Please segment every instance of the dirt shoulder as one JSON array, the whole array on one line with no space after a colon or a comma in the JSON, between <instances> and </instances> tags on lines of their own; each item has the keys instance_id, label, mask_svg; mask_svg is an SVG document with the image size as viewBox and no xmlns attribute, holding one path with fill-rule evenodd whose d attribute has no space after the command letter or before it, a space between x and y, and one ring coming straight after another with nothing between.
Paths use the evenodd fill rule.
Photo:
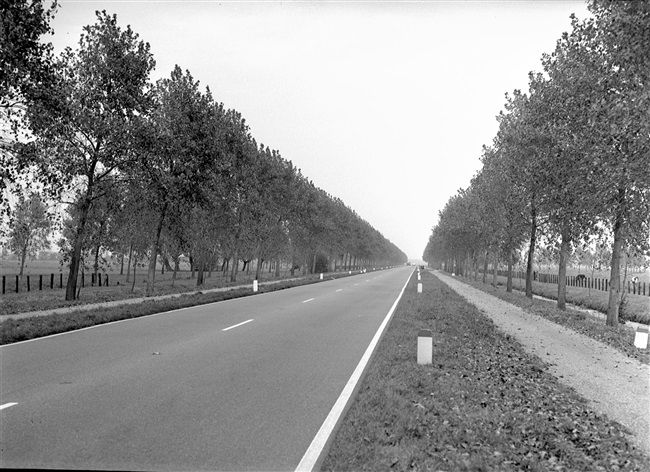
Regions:
<instances>
[{"instance_id":1,"label":"dirt shoulder","mask_svg":"<svg viewBox=\"0 0 650 472\"><path fill-rule=\"evenodd\" d=\"M458 281L437 271L433 274L491 318L500 329L514 337L521 343L526 351L535 355L550 366L549 371L562 383L572 388L590 402L595 410L622 424L635 434L635 443L650 456L650 367L627 357L615 349L540 317Z\"/></svg>"}]
</instances>

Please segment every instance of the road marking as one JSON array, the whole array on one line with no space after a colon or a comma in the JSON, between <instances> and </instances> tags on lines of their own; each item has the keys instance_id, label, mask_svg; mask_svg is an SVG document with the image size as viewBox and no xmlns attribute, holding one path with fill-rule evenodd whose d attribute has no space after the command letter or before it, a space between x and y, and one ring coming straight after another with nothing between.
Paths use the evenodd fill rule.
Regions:
<instances>
[{"instance_id":1,"label":"road marking","mask_svg":"<svg viewBox=\"0 0 650 472\"><path fill-rule=\"evenodd\" d=\"M360 284L356 283L353 285L356 286Z\"/></svg>"},{"instance_id":2,"label":"road marking","mask_svg":"<svg viewBox=\"0 0 650 472\"><path fill-rule=\"evenodd\" d=\"M376 347L384 332L412 276L411 273L398 296L374 336L360 361L328 415L324 422L305 453L295 471L310 471L314 470L327 443L331 435L342 418L342 414L351 399Z\"/></svg>"},{"instance_id":3,"label":"road marking","mask_svg":"<svg viewBox=\"0 0 650 472\"><path fill-rule=\"evenodd\" d=\"M10 402L12 403L8 403L1 405L0 406L0 410L16 405L18 404L14 402Z\"/></svg>"},{"instance_id":4,"label":"road marking","mask_svg":"<svg viewBox=\"0 0 650 472\"><path fill-rule=\"evenodd\" d=\"M336 292L339 292L343 290L344 289L337 289Z\"/></svg>"},{"instance_id":5,"label":"road marking","mask_svg":"<svg viewBox=\"0 0 650 472\"><path fill-rule=\"evenodd\" d=\"M306 303L311 301L315 299L313 298L308 299L301 302L303 303Z\"/></svg>"},{"instance_id":6,"label":"road marking","mask_svg":"<svg viewBox=\"0 0 650 472\"><path fill-rule=\"evenodd\" d=\"M227 331L234 328L241 326L254 320L252 319L250 319L248 320L235 325L234 325L227 328L221 330L223 331Z\"/></svg>"}]
</instances>

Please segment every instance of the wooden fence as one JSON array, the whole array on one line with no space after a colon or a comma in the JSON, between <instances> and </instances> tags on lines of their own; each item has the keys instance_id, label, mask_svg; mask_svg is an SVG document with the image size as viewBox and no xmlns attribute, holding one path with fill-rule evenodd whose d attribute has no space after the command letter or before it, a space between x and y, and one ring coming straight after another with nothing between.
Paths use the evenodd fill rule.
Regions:
<instances>
[{"instance_id":1,"label":"wooden fence","mask_svg":"<svg viewBox=\"0 0 650 472\"><path fill-rule=\"evenodd\" d=\"M589 288L596 290L609 291L609 280L604 278L589 278L583 275L576 276L566 276L566 285L574 287ZM645 282L639 282L635 283L627 279L626 288L628 293L637 295L650 296L650 285ZM543 283L558 284L560 277L556 274L549 274L534 272L534 280ZM513 278L525 279L526 273L522 271L512 271ZM507 277L507 270L497 270L499 276ZM488 270L488 276L493 273ZM480 268L479 273L483 272Z\"/></svg>"},{"instance_id":2,"label":"wooden fence","mask_svg":"<svg viewBox=\"0 0 650 472\"><path fill-rule=\"evenodd\" d=\"M51 290L64 288L63 273L56 274L52 273L44 275L25 275L21 277L17 275L13 276L2 276L2 294L10 292L16 293L47 289ZM97 274L97 278L93 272L87 276L83 272L77 281L85 288L86 280L90 279L91 286L109 286L109 274Z\"/></svg>"}]
</instances>

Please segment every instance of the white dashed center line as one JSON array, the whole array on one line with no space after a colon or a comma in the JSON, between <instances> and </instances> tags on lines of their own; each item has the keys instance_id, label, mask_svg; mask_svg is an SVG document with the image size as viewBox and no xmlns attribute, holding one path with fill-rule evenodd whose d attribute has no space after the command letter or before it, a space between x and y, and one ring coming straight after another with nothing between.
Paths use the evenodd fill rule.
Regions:
<instances>
[{"instance_id":1,"label":"white dashed center line","mask_svg":"<svg viewBox=\"0 0 650 472\"><path fill-rule=\"evenodd\" d=\"M16 405L18 404L14 402L10 402L12 403L8 403L1 405L0 406L0 410Z\"/></svg>"},{"instance_id":2,"label":"white dashed center line","mask_svg":"<svg viewBox=\"0 0 650 472\"><path fill-rule=\"evenodd\" d=\"M241 326L245 324L253 321L253 319L251 319L246 321L245 321L241 323L234 325L224 329L221 330L223 331L227 331L234 328Z\"/></svg>"},{"instance_id":3,"label":"white dashed center line","mask_svg":"<svg viewBox=\"0 0 650 472\"><path fill-rule=\"evenodd\" d=\"M344 289L337 289L336 292L339 292L343 290Z\"/></svg>"},{"instance_id":4,"label":"white dashed center line","mask_svg":"<svg viewBox=\"0 0 650 472\"><path fill-rule=\"evenodd\" d=\"M301 303L306 303L311 301L315 299L314 298L310 298L310 299L305 300Z\"/></svg>"}]
</instances>

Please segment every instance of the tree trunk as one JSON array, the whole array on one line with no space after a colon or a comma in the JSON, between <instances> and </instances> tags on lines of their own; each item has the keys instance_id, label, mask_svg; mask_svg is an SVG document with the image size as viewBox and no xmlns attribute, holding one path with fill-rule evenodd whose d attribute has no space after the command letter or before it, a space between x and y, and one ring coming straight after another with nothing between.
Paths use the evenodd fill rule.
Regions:
<instances>
[{"instance_id":1,"label":"tree trunk","mask_svg":"<svg viewBox=\"0 0 650 472\"><path fill-rule=\"evenodd\" d=\"M239 262L238 251L236 248L233 255L233 264L231 272L230 281L232 282L236 282L237 280L237 273Z\"/></svg>"},{"instance_id":2,"label":"tree trunk","mask_svg":"<svg viewBox=\"0 0 650 472\"><path fill-rule=\"evenodd\" d=\"M94 261L93 270L95 282L96 283L98 284L98 280L99 260L99 254L101 246L98 244L96 247Z\"/></svg>"},{"instance_id":3,"label":"tree trunk","mask_svg":"<svg viewBox=\"0 0 650 472\"><path fill-rule=\"evenodd\" d=\"M281 262L279 255L276 260L275 267L275 277L279 278L280 276L280 271L281 267L280 260Z\"/></svg>"},{"instance_id":4,"label":"tree trunk","mask_svg":"<svg viewBox=\"0 0 650 472\"><path fill-rule=\"evenodd\" d=\"M558 294L557 307L561 310L566 310L566 269L569 252L569 248L570 242L568 230L564 227L563 229L560 249L558 275Z\"/></svg>"},{"instance_id":5,"label":"tree trunk","mask_svg":"<svg viewBox=\"0 0 650 472\"><path fill-rule=\"evenodd\" d=\"M494 255L493 276L493 286L496 290L497 286L498 268L499 256L499 252L495 251Z\"/></svg>"},{"instance_id":6,"label":"tree trunk","mask_svg":"<svg viewBox=\"0 0 650 472\"><path fill-rule=\"evenodd\" d=\"M21 255L20 253L21 260L19 276L22 278L24 272L24 268L27 254L27 242L21 249Z\"/></svg>"},{"instance_id":7,"label":"tree trunk","mask_svg":"<svg viewBox=\"0 0 650 472\"><path fill-rule=\"evenodd\" d=\"M204 283L205 256L201 255L198 257L197 266L197 279L196 286L199 287L203 285Z\"/></svg>"},{"instance_id":8,"label":"tree trunk","mask_svg":"<svg viewBox=\"0 0 650 472\"><path fill-rule=\"evenodd\" d=\"M261 267L263 262L262 255L262 246L261 242L258 246L258 250L257 263L256 269L255 280L259 280L261 275Z\"/></svg>"},{"instance_id":9,"label":"tree trunk","mask_svg":"<svg viewBox=\"0 0 650 472\"><path fill-rule=\"evenodd\" d=\"M129 255L129 259L127 269L126 279L125 283L128 283L130 280L130 270L132 261L133 251L133 243L131 243L130 246Z\"/></svg>"},{"instance_id":10,"label":"tree trunk","mask_svg":"<svg viewBox=\"0 0 650 472\"><path fill-rule=\"evenodd\" d=\"M483 272L482 283L484 283L485 284L487 279L488 265L488 259L489 251L487 251L485 252L484 263L484 268Z\"/></svg>"},{"instance_id":11,"label":"tree trunk","mask_svg":"<svg viewBox=\"0 0 650 472\"><path fill-rule=\"evenodd\" d=\"M508 257L507 280L506 291L511 293L513 288L512 274L513 264L513 254L512 249L509 253Z\"/></svg>"},{"instance_id":12,"label":"tree trunk","mask_svg":"<svg viewBox=\"0 0 650 472\"><path fill-rule=\"evenodd\" d=\"M621 297L620 276L620 265L621 253L624 240L623 223L623 216L622 205L619 205L619 210L616 215L615 222L613 230L614 234L614 240L612 248L611 270L610 274L608 307L606 325L609 326L617 326L619 321L619 309Z\"/></svg>"},{"instance_id":13,"label":"tree trunk","mask_svg":"<svg viewBox=\"0 0 650 472\"><path fill-rule=\"evenodd\" d=\"M154 240L152 244L149 264L146 288L146 297L153 296L155 284L155 268L159 252L160 252L160 239L167 208L168 204L165 202L160 214L157 226Z\"/></svg>"},{"instance_id":14,"label":"tree trunk","mask_svg":"<svg viewBox=\"0 0 650 472\"><path fill-rule=\"evenodd\" d=\"M172 288L175 284L175 282L177 275L177 273L179 269L179 256L176 256L174 259L174 265L172 279Z\"/></svg>"},{"instance_id":15,"label":"tree trunk","mask_svg":"<svg viewBox=\"0 0 650 472\"><path fill-rule=\"evenodd\" d=\"M121 275L123 275L124 271L124 261L125 255L123 252L121 256L120 274Z\"/></svg>"},{"instance_id":16,"label":"tree trunk","mask_svg":"<svg viewBox=\"0 0 650 472\"><path fill-rule=\"evenodd\" d=\"M136 282L136 274L137 258L134 259L133 268L133 280L132 284L131 293L135 292L134 291L134 287Z\"/></svg>"},{"instance_id":17,"label":"tree trunk","mask_svg":"<svg viewBox=\"0 0 650 472\"><path fill-rule=\"evenodd\" d=\"M531 210L531 225L530 242L529 246L527 263L526 286L526 297L531 298L531 300L533 295L532 290L533 267L536 238L537 225L535 208L533 207Z\"/></svg>"},{"instance_id":18,"label":"tree trunk","mask_svg":"<svg viewBox=\"0 0 650 472\"><path fill-rule=\"evenodd\" d=\"M75 300L77 297L77 280L80 264L83 240L83 236L91 204L92 188L92 182L89 182L89 187L79 206L79 222L74 236L73 249L70 262L68 280L67 278L65 301Z\"/></svg>"},{"instance_id":19,"label":"tree trunk","mask_svg":"<svg viewBox=\"0 0 650 472\"><path fill-rule=\"evenodd\" d=\"M316 271L316 265L317 257L317 253L315 252L313 257L312 264L311 272L313 275Z\"/></svg>"}]
</instances>

